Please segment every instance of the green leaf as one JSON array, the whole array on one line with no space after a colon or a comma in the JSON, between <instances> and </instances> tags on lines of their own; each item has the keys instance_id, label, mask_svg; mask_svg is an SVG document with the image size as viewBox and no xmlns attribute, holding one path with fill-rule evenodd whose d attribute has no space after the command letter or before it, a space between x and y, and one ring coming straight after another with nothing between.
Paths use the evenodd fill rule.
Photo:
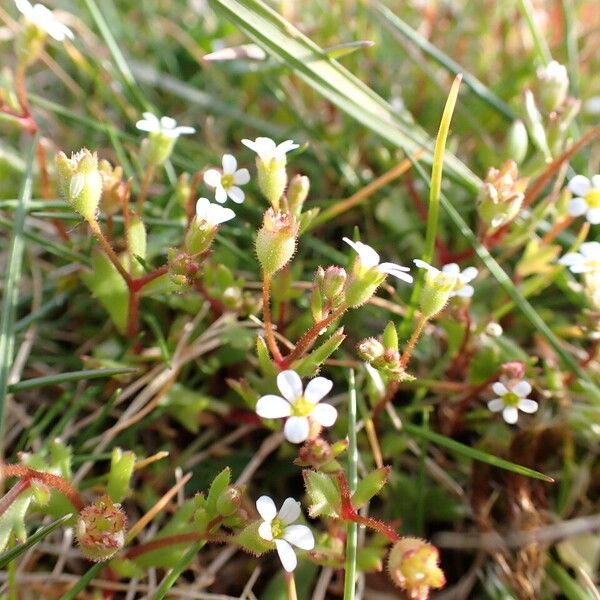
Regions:
<instances>
[{"instance_id":1,"label":"green leaf","mask_svg":"<svg viewBox=\"0 0 600 600\"><path fill-rule=\"evenodd\" d=\"M462 455L475 460L525 476L551 483L554 483L554 479L537 471L511 462L495 456L486 452L472 448L447 437L430 430L422 428L410 423L403 423L402 427L408 433L422 438Z\"/></svg>"},{"instance_id":2,"label":"green leaf","mask_svg":"<svg viewBox=\"0 0 600 600\"><path fill-rule=\"evenodd\" d=\"M133 368L119 367L121 368L100 369L84 370L72 372L64 373L25 380L11 385L8 389L11 393L34 389L46 386L52 386L70 382L113 377L118 375L129 374L137 372L137 368Z\"/></svg>"},{"instance_id":3,"label":"green leaf","mask_svg":"<svg viewBox=\"0 0 600 600\"><path fill-rule=\"evenodd\" d=\"M258 556L266 552L274 549L274 545L265 540L259 535L258 531L261 521L255 521L246 527L239 533L233 537L233 541L241 546L245 550L253 555Z\"/></svg>"},{"instance_id":4,"label":"green leaf","mask_svg":"<svg viewBox=\"0 0 600 600\"><path fill-rule=\"evenodd\" d=\"M231 480L231 469L227 466L214 479L210 487L206 502L206 508L210 516L216 515L217 513L216 503L220 495L225 491Z\"/></svg>"},{"instance_id":5,"label":"green leaf","mask_svg":"<svg viewBox=\"0 0 600 600\"><path fill-rule=\"evenodd\" d=\"M26 542L17 545L0 555L0 569L4 569L7 565L47 536L72 518L73 514L67 514L48 525L41 528L32 535L29 538Z\"/></svg>"},{"instance_id":6,"label":"green leaf","mask_svg":"<svg viewBox=\"0 0 600 600\"><path fill-rule=\"evenodd\" d=\"M352 505L356 508L360 508L378 494L386 483L390 473L390 467L383 467L371 472L364 478L358 482L356 490L352 496Z\"/></svg>"},{"instance_id":7,"label":"green leaf","mask_svg":"<svg viewBox=\"0 0 600 600\"><path fill-rule=\"evenodd\" d=\"M315 375L322 365L337 349L346 337L341 327L326 341L302 359L293 363L291 368L297 372L300 376L305 377Z\"/></svg>"},{"instance_id":8,"label":"green leaf","mask_svg":"<svg viewBox=\"0 0 600 600\"><path fill-rule=\"evenodd\" d=\"M317 472L306 468L302 473L310 504L308 511L310 516L314 518L320 516L338 517L341 509L341 496L336 479L330 475L321 472Z\"/></svg>"},{"instance_id":9,"label":"green leaf","mask_svg":"<svg viewBox=\"0 0 600 600\"><path fill-rule=\"evenodd\" d=\"M256 338L256 349L259 366L264 376L269 377L274 377L278 372L271 359L270 353L263 337L259 335Z\"/></svg>"},{"instance_id":10,"label":"green leaf","mask_svg":"<svg viewBox=\"0 0 600 600\"><path fill-rule=\"evenodd\" d=\"M37 141L37 135L32 141L28 156L26 175L22 184L19 196L19 204L14 215L13 234L10 252L6 268L6 276L4 281L3 296L0 319L0 439L2 439L4 428L4 407L8 386L9 371L13 360L15 339L14 332L16 308L18 299L24 249L24 237L23 233L28 204L31 199L33 174L33 163Z\"/></svg>"},{"instance_id":11,"label":"green leaf","mask_svg":"<svg viewBox=\"0 0 600 600\"><path fill-rule=\"evenodd\" d=\"M33 490L29 488L18 495L12 502L0 517L0 551L4 550L11 539L15 539L20 542L26 540L26 531L24 519L33 497Z\"/></svg>"},{"instance_id":12,"label":"green leaf","mask_svg":"<svg viewBox=\"0 0 600 600\"><path fill-rule=\"evenodd\" d=\"M426 132L413 122L400 118L386 101L336 61L327 56L326 52L263 2L259 0L209 0L212 5L223 12L226 17L278 61L286 65L314 89L349 115L394 145L412 154L422 148L428 150L427 157L431 161L432 142ZM446 168L451 177L469 190L478 191L481 181L458 159L452 155L446 155Z\"/></svg>"},{"instance_id":13,"label":"green leaf","mask_svg":"<svg viewBox=\"0 0 600 600\"><path fill-rule=\"evenodd\" d=\"M112 450L110 471L108 475L107 490L108 494L114 502L122 502L130 493L130 481L134 470L136 455L130 451L123 452L120 448L117 447Z\"/></svg>"}]
</instances>

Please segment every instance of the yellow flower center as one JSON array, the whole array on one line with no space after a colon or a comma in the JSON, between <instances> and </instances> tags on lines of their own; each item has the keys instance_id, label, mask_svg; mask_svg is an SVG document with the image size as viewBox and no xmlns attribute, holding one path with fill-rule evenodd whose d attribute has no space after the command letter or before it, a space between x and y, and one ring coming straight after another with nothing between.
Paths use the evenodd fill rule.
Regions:
<instances>
[{"instance_id":1,"label":"yellow flower center","mask_svg":"<svg viewBox=\"0 0 600 600\"><path fill-rule=\"evenodd\" d=\"M587 193L585 197L586 204L591 208L600 208L600 189L593 188Z\"/></svg>"},{"instance_id":2,"label":"yellow flower center","mask_svg":"<svg viewBox=\"0 0 600 600\"><path fill-rule=\"evenodd\" d=\"M518 406L521 397L514 392L510 391L509 392L503 395L502 399L503 401L506 406Z\"/></svg>"},{"instance_id":3,"label":"yellow flower center","mask_svg":"<svg viewBox=\"0 0 600 600\"><path fill-rule=\"evenodd\" d=\"M296 399L292 405L292 416L300 416L305 417L309 416L314 408L314 404L308 401L304 396L301 396L297 399Z\"/></svg>"},{"instance_id":4,"label":"yellow flower center","mask_svg":"<svg viewBox=\"0 0 600 600\"><path fill-rule=\"evenodd\" d=\"M275 518L271 523L271 531L274 539L280 538L284 534L285 526L281 519Z\"/></svg>"},{"instance_id":5,"label":"yellow flower center","mask_svg":"<svg viewBox=\"0 0 600 600\"><path fill-rule=\"evenodd\" d=\"M223 188L227 190L227 189L231 188L234 184L234 178L233 174L223 174L221 177L221 184Z\"/></svg>"}]
</instances>

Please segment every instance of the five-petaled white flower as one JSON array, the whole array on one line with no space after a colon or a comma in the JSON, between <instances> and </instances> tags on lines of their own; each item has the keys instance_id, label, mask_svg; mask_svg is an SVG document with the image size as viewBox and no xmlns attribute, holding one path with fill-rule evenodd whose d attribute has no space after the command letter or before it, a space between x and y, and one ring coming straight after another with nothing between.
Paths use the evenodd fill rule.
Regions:
<instances>
[{"instance_id":1,"label":"five-petaled white flower","mask_svg":"<svg viewBox=\"0 0 600 600\"><path fill-rule=\"evenodd\" d=\"M333 425L337 418L337 410L332 405L320 402L332 389L333 382L323 377L317 377L309 381L304 391L300 377L294 370L285 370L277 375L277 385L283 397L271 394L263 396L257 402L256 411L259 416L270 419L287 418L284 428L285 438L292 443L301 443L308 439L310 431L309 418L325 428Z\"/></svg>"},{"instance_id":2,"label":"five-petaled white flower","mask_svg":"<svg viewBox=\"0 0 600 600\"><path fill-rule=\"evenodd\" d=\"M244 193L239 186L246 184L250 181L250 177L248 169L244 168L237 170L237 162L234 156L225 153L222 158L222 173L216 169L209 169L204 174L204 182L211 187L216 188L215 197L216 201L220 203L224 203L228 197L238 204L243 202L245 197Z\"/></svg>"},{"instance_id":3,"label":"five-petaled white flower","mask_svg":"<svg viewBox=\"0 0 600 600\"><path fill-rule=\"evenodd\" d=\"M429 281L437 287L454 290L455 287L459 281L460 269L445 265L448 269L444 267L440 270L426 262L420 259L414 259L413 261L416 266L425 269L427 272L426 277L428 282ZM450 296L454 295L451 291Z\"/></svg>"},{"instance_id":4,"label":"five-petaled white flower","mask_svg":"<svg viewBox=\"0 0 600 600\"><path fill-rule=\"evenodd\" d=\"M532 389L531 385L526 381L522 380L509 387L500 382L494 383L492 387L494 392L498 397L488 402L488 409L493 412L498 412L502 411L502 415L506 423L513 424L517 423L519 410L531 414L536 412L539 404L535 401L527 398Z\"/></svg>"},{"instance_id":5,"label":"five-petaled white flower","mask_svg":"<svg viewBox=\"0 0 600 600\"><path fill-rule=\"evenodd\" d=\"M374 268L381 273L391 275L408 283L412 282L413 278L407 273L410 269L401 265L389 262L380 263L380 258L378 253L370 246L361 242L355 242L344 236L343 241L350 245L357 253L362 267L366 270Z\"/></svg>"},{"instance_id":6,"label":"five-petaled white flower","mask_svg":"<svg viewBox=\"0 0 600 600\"><path fill-rule=\"evenodd\" d=\"M72 31L55 17L53 12L43 5L38 3L33 5L27 0L15 0L15 4L17 8L26 19L32 23L38 28L45 32L57 41L63 41L67 38L72 39L74 38Z\"/></svg>"},{"instance_id":7,"label":"five-petaled white flower","mask_svg":"<svg viewBox=\"0 0 600 600\"><path fill-rule=\"evenodd\" d=\"M456 284L450 293L450 297L455 297L455 296L467 298L472 297L474 292L473 286L469 284L478 274L478 270L474 267L468 267L462 271L456 263L450 263L442 266L442 272L457 278Z\"/></svg>"},{"instance_id":8,"label":"five-petaled white flower","mask_svg":"<svg viewBox=\"0 0 600 600\"><path fill-rule=\"evenodd\" d=\"M600 242L592 241L581 244L579 251L565 254L559 261L560 264L568 266L573 273L585 273L600 270Z\"/></svg>"},{"instance_id":9,"label":"five-petaled white flower","mask_svg":"<svg viewBox=\"0 0 600 600\"><path fill-rule=\"evenodd\" d=\"M576 175L569 181L568 188L575 196L569 203L567 207L568 213L572 216L577 217L585 214L588 222L592 224L596 224L600 223L600 174L596 174L590 179L582 175Z\"/></svg>"},{"instance_id":10,"label":"five-petaled white flower","mask_svg":"<svg viewBox=\"0 0 600 600\"><path fill-rule=\"evenodd\" d=\"M292 525L301 515L300 503L292 498L287 498L278 513L273 500L267 496L261 496L256 502L256 508L263 520L259 527L258 532L263 539L275 543L276 549L284 569L288 572L293 572L297 565L297 558L292 546L295 546L303 550L312 550L315 544L314 537L310 529L304 525Z\"/></svg>"},{"instance_id":11,"label":"five-petaled white flower","mask_svg":"<svg viewBox=\"0 0 600 600\"><path fill-rule=\"evenodd\" d=\"M164 135L166 137L176 139L181 135L192 134L196 132L195 128L188 126L177 126L176 120L170 117L166 116L161 117L160 119L150 112L143 112L143 119L137 121L136 126L137 129L145 132Z\"/></svg>"},{"instance_id":12,"label":"five-petaled white flower","mask_svg":"<svg viewBox=\"0 0 600 600\"><path fill-rule=\"evenodd\" d=\"M254 141L247 139L242 139L242 144L254 151L263 162L266 163L270 162L273 158L278 159L283 159L287 153L299 147L299 144L294 143L293 140L286 140L277 145L271 138L263 137L257 137Z\"/></svg>"},{"instance_id":13,"label":"five-petaled white flower","mask_svg":"<svg viewBox=\"0 0 600 600\"><path fill-rule=\"evenodd\" d=\"M215 227L234 218L235 214L232 209L223 207L218 204L211 203L208 199L203 197L198 199L196 206L196 216L198 221L207 223L211 226Z\"/></svg>"}]
</instances>

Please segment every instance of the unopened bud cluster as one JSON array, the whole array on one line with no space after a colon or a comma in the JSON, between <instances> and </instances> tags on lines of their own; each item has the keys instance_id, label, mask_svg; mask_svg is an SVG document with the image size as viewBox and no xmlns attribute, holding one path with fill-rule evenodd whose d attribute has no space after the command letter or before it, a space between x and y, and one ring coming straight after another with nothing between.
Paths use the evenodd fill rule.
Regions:
<instances>
[{"instance_id":1,"label":"unopened bud cluster","mask_svg":"<svg viewBox=\"0 0 600 600\"><path fill-rule=\"evenodd\" d=\"M311 309L313 318L316 322L325 318L333 311L339 308L345 301L345 287L347 279L346 271L343 268L335 266L331 266L326 269L318 267L314 279L311 300Z\"/></svg>"},{"instance_id":2,"label":"unopened bud cluster","mask_svg":"<svg viewBox=\"0 0 600 600\"><path fill-rule=\"evenodd\" d=\"M436 547L418 538L406 537L396 543L390 552L388 562L388 572L393 582L399 587L413 600L427 600L431 589L440 589L446 584L445 576L439 565L439 553Z\"/></svg>"},{"instance_id":3,"label":"unopened bud cluster","mask_svg":"<svg viewBox=\"0 0 600 600\"><path fill-rule=\"evenodd\" d=\"M120 504L113 503L110 497L104 495L93 504L86 507L79 513L76 526L76 535L81 551L90 559L96 561L103 561L115 555L124 545L127 520Z\"/></svg>"},{"instance_id":4,"label":"unopened bud cluster","mask_svg":"<svg viewBox=\"0 0 600 600\"><path fill-rule=\"evenodd\" d=\"M490 168L487 174L478 198L478 209L480 218L489 226L493 228L498 228L512 221L517 215L521 208L524 197L524 191L527 185L527 179L518 177L518 171L516 163L512 160L507 160L500 169Z\"/></svg>"}]
</instances>

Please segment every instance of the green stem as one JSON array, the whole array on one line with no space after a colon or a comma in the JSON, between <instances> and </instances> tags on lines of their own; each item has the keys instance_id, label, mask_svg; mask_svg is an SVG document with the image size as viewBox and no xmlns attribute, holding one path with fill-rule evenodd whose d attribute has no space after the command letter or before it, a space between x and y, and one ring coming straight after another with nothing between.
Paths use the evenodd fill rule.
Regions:
<instances>
[{"instance_id":1,"label":"green stem","mask_svg":"<svg viewBox=\"0 0 600 600\"><path fill-rule=\"evenodd\" d=\"M348 486L350 495L354 493L356 489L358 481L357 470L358 456L356 434L356 406L357 404L354 372L351 368L349 372L349 394L348 417L348 438L349 442L348 451ZM345 565L344 600L354 600L355 596L356 567L357 551L357 523L352 521L347 523L346 558Z\"/></svg>"},{"instance_id":2,"label":"green stem","mask_svg":"<svg viewBox=\"0 0 600 600\"><path fill-rule=\"evenodd\" d=\"M162 600L168 591L175 583L181 574L206 543L206 540L202 540L193 544L187 552L183 556L176 565L163 580L153 598L153 600Z\"/></svg>"},{"instance_id":3,"label":"green stem","mask_svg":"<svg viewBox=\"0 0 600 600\"><path fill-rule=\"evenodd\" d=\"M553 59L549 48L545 40L539 35L539 27L535 21L535 17L533 12L533 8L529 0L519 0L519 5L522 13L526 21L539 58L546 65Z\"/></svg>"}]
</instances>

